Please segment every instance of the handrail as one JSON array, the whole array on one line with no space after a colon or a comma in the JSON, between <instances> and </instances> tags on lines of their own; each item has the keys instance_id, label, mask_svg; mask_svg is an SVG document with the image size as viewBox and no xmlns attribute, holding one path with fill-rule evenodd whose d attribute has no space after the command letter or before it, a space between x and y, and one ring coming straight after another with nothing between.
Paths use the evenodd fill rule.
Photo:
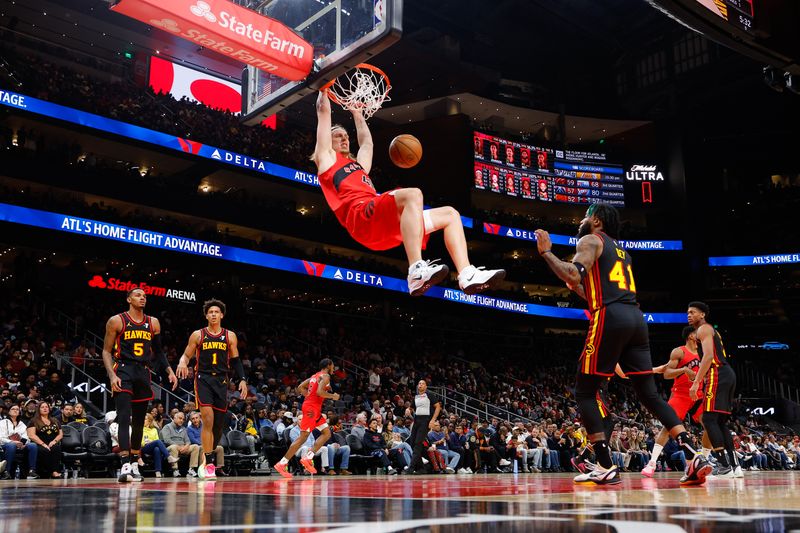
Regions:
<instances>
[{"instance_id":1,"label":"handrail","mask_svg":"<svg viewBox=\"0 0 800 533\"><path fill-rule=\"evenodd\" d=\"M77 336L82 332L84 341L90 343L101 353L103 349L103 338L88 329L81 330L78 323L67 314L56 308L51 308L56 314L58 322L65 321L65 325L67 338ZM185 402L194 395L194 392L180 387L175 391L161 387L156 382L151 385L155 389L160 389L158 396L165 404L165 408L170 402L179 403ZM83 358L84 360L81 368L74 364L69 356L62 356L69 364L88 376L87 363L94 361L102 361L102 357L90 358ZM152 376L157 374L152 369L148 368ZM69 336L70 331L75 333Z\"/></svg>"},{"instance_id":2,"label":"handrail","mask_svg":"<svg viewBox=\"0 0 800 533\"><path fill-rule=\"evenodd\" d=\"M735 367L738 382L742 385L753 387L766 394L800 404L800 388L784 383L757 370L753 366L739 362Z\"/></svg>"}]
</instances>

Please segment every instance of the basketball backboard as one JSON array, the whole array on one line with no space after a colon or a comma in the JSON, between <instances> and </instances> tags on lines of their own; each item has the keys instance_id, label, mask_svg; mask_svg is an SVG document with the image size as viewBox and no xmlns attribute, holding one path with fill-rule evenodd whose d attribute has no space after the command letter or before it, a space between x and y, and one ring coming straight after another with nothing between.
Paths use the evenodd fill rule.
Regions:
<instances>
[{"instance_id":1,"label":"basketball backboard","mask_svg":"<svg viewBox=\"0 0 800 533\"><path fill-rule=\"evenodd\" d=\"M243 75L243 106L242 119L245 124L255 124L323 86L327 82L384 50L400 39L402 27L402 0L264 0L256 9L259 13L277 20L292 28L314 47L315 68L304 81L292 82L253 67L247 67Z\"/></svg>"}]
</instances>

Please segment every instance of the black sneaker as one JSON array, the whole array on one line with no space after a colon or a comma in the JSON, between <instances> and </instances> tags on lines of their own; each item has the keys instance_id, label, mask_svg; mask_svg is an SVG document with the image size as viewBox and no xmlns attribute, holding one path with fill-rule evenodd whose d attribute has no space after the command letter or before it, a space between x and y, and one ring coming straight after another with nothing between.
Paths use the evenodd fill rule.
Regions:
<instances>
[{"instance_id":1,"label":"black sneaker","mask_svg":"<svg viewBox=\"0 0 800 533\"><path fill-rule=\"evenodd\" d=\"M707 477L711 472L713 470L711 466L702 454L698 454L690 463L684 476L680 480L680 484L684 486L700 485L704 483Z\"/></svg>"},{"instance_id":2,"label":"black sneaker","mask_svg":"<svg viewBox=\"0 0 800 533\"><path fill-rule=\"evenodd\" d=\"M33 480L40 479L40 477L37 472L33 471L32 471L27 475L27 479L29 480Z\"/></svg>"},{"instance_id":3,"label":"black sneaker","mask_svg":"<svg viewBox=\"0 0 800 533\"><path fill-rule=\"evenodd\" d=\"M734 469L729 466L722 466L720 465L712 470L711 475L716 479L735 479L735 474Z\"/></svg>"}]
</instances>

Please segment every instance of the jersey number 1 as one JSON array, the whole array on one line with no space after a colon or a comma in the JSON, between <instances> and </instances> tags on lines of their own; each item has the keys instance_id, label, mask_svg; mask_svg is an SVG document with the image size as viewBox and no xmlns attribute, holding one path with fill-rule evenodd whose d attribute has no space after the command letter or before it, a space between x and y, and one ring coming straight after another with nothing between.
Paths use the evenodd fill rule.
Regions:
<instances>
[{"instance_id":1,"label":"jersey number 1","mask_svg":"<svg viewBox=\"0 0 800 533\"><path fill-rule=\"evenodd\" d=\"M636 289L631 265L627 266L628 279L626 279L625 272L625 267L623 261L617 261L609 274L609 280L612 282L617 283L620 289L629 291L635 293Z\"/></svg>"},{"instance_id":2,"label":"jersey number 1","mask_svg":"<svg viewBox=\"0 0 800 533\"><path fill-rule=\"evenodd\" d=\"M212 355L213 359L212 361L212 365L216 365L217 363L217 354L215 351Z\"/></svg>"}]
</instances>

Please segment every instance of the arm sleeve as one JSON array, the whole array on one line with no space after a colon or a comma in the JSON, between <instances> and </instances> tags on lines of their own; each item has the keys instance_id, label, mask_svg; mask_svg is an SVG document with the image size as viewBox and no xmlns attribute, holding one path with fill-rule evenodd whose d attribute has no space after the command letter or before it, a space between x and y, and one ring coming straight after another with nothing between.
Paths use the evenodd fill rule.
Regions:
<instances>
[{"instance_id":1,"label":"arm sleeve","mask_svg":"<svg viewBox=\"0 0 800 533\"><path fill-rule=\"evenodd\" d=\"M246 381L243 364L242 363L240 357L234 357L231 361L230 365L233 371L237 381Z\"/></svg>"}]
</instances>

